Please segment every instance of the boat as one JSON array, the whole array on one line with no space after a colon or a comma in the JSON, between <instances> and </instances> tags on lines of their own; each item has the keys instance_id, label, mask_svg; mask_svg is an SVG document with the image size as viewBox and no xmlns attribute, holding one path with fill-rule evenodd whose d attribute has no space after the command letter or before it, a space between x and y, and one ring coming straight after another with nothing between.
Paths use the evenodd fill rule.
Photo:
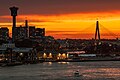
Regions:
<instances>
[{"instance_id":1,"label":"boat","mask_svg":"<svg viewBox=\"0 0 120 80\"><path fill-rule=\"evenodd\" d=\"M80 75L79 71L75 71L74 74L75 77L79 77L83 75Z\"/></svg>"}]
</instances>

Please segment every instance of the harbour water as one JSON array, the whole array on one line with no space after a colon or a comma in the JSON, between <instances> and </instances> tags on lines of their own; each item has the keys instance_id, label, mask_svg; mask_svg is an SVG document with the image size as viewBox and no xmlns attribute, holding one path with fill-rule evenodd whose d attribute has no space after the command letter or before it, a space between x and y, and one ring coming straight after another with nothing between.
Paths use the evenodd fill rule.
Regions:
<instances>
[{"instance_id":1,"label":"harbour water","mask_svg":"<svg viewBox=\"0 0 120 80\"><path fill-rule=\"evenodd\" d=\"M0 80L120 80L120 61L103 61L97 62L97 61L95 62L52 62L54 63L50 62L46 62L37 64L30 64L17 66L7 67L0 67ZM82 75L78 77L76 77L74 76L74 72L76 71L80 71L78 72Z\"/></svg>"}]
</instances>

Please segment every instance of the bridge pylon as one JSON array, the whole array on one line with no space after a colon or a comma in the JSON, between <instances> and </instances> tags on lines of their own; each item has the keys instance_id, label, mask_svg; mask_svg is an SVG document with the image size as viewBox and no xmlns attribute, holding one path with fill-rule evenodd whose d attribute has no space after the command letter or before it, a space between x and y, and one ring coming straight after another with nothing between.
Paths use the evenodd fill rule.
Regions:
<instances>
[{"instance_id":1,"label":"bridge pylon","mask_svg":"<svg viewBox=\"0 0 120 80\"><path fill-rule=\"evenodd\" d=\"M96 22L96 26L95 37L95 41L100 41L100 34L99 25L99 21Z\"/></svg>"},{"instance_id":2,"label":"bridge pylon","mask_svg":"<svg viewBox=\"0 0 120 80\"><path fill-rule=\"evenodd\" d=\"M94 49L95 53L100 53L99 45L100 46L101 45L100 36L99 21L97 19L96 25L95 38L95 43L94 41L95 48Z\"/></svg>"}]
</instances>

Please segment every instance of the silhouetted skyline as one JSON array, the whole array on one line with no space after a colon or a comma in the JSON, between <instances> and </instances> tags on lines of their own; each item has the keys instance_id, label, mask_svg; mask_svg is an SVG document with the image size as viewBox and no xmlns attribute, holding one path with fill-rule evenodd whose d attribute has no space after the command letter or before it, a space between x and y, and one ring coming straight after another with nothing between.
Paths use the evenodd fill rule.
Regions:
<instances>
[{"instance_id":1,"label":"silhouetted skyline","mask_svg":"<svg viewBox=\"0 0 120 80\"><path fill-rule=\"evenodd\" d=\"M22 24L26 18L27 16L27 18L30 23L30 25L34 25L37 27L46 28L47 33L45 34L54 36L56 38L60 38L61 35L61 38L92 38L95 31L95 24L93 27L93 28L88 31L87 31L84 33L81 32L82 30L96 23L96 18L99 18L101 24L110 29L110 31L114 32L115 34L119 34L120 28L119 30L120 23L119 25L120 19L120 14L119 16L120 10L120 4L119 6L120 0L28 0L30 1L24 0L1 0L0 7L1 12L0 15L0 26L6 26L10 28L10 32L12 31L11 28L12 28L10 12L9 12L8 8L12 6L16 6L19 7L18 15L17 20L17 24L18 26ZM105 38L106 37L108 38L109 36L105 34L102 34L105 35L101 37ZM89 33L89 36L88 37L83 37L86 35L87 36ZM58 33L58 32L62 32L63 33ZM104 30L103 33L105 32Z\"/></svg>"}]
</instances>

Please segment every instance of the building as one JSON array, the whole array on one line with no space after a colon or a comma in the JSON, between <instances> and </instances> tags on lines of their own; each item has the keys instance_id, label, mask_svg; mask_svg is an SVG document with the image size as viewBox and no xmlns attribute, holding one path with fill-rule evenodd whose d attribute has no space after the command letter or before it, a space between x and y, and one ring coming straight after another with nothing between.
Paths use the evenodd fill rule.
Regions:
<instances>
[{"instance_id":1,"label":"building","mask_svg":"<svg viewBox=\"0 0 120 80\"><path fill-rule=\"evenodd\" d=\"M35 26L29 26L29 38L41 38L45 36L45 28L35 28Z\"/></svg>"},{"instance_id":2,"label":"building","mask_svg":"<svg viewBox=\"0 0 120 80\"><path fill-rule=\"evenodd\" d=\"M6 53L4 52L9 48L13 49L14 47L15 49L15 44L11 43L6 43L8 44L4 44L0 45L0 54Z\"/></svg>"},{"instance_id":3,"label":"building","mask_svg":"<svg viewBox=\"0 0 120 80\"><path fill-rule=\"evenodd\" d=\"M30 48L14 48L12 51L12 53L15 55L13 57L17 59L14 59L21 62L22 60L22 62L33 61L37 60L37 54L36 49Z\"/></svg>"},{"instance_id":4,"label":"building","mask_svg":"<svg viewBox=\"0 0 120 80\"><path fill-rule=\"evenodd\" d=\"M85 54L85 51L74 51L70 52L67 52L69 60L70 59L78 59L79 57L79 60L82 56L86 56L87 54ZM88 55L89 55L90 54L88 54Z\"/></svg>"},{"instance_id":5,"label":"building","mask_svg":"<svg viewBox=\"0 0 120 80\"><path fill-rule=\"evenodd\" d=\"M35 26L29 26L29 38L34 38L35 36Z\"/></svg>"},{"instance_id":6,"label":"building","mask_svg":"<svg viewBox=\"0 0 120 80\"><path fill-rule=\"evenodd\" d=\"M15 49L15 44L11 43L7 43L9 44L4 44L0 45L0 61L2 61L7 60L11 58L11 54L10 56L11 52L11 51L14 47ZM9 53L9 51L10 51L10 52Z\"/></svg>"},{"instance_id":7,"label":"building","mask_svg":"<svg viewBox=\"0 0 120 80\"><path fill-rule=\"evenodd\" d=\"M8 43L6 44L2 44L0 47L0 49L3 48L1 49L5 48L3 49L11 48L15 48L15 44L13 43Z\"/></svg>"},{"instance_id":8,"label":"building","mask_svg":"<svg viewBox=\"0 0 120 80\"><path fill-rule=\"evenodd\" d=\"M39 60L40 59L45 59L50 60L48 59L59 60L64 60L68 58L68 55L67 54L63 52L59 53L58 51L52 50L46 50L38 52L37 56Z\"/></svg>"},{"instance_id":9,"label":"building","mask_svg":"<svg viewBox=\"0 0 120 80\"><path fill-rule=\"evenodd\" d=\"M3 28L4 27L0 28L0 40L2 40L7 41L9 38L9 29L7 27Z\"/></svg>"},{"instance_id":10,"label":"building","mask_svg":"<svg viewBox=\"0 0 120 80\"><path fill-rule=\"evenodd\" d=\"M37 53L36 49L32 48L21 48L15 47L15 44L11 43L7 44L2 44L0 47L0 61L21 61L19 62L24 61L33 61L37 60Z\"/></svg>"},{"instance_id":11,"label":"building","mask_svg":"<svg viewBox=\"0 0 120 80\"><path fill-rule=\"evenodd\" d=\"M27 28L25 27L19 26L21 27L16 27L16 33L15 38L16 40L23 39L27 38Z\"/></svg>"},{"instance_id":12,"label":"building","mask_svg":"<svg viewBox=\"0 0 120 80\"><path fill-rule=\"evenodd\" d=\"M45 28L36 28L35 31L35 37L44 37L45 35Z\"/></svg>"},{"instance_id":13,"label":"building","mask_svg":"<svg viewBox=\"0 0 120 80\"><path fill-rule=\"evenodd\" d=\"M15 27L15 40L23 39L30 38L41 38L45 36L45 28L35 28L35 26L28 26L28 22L29 21L25 20L25 26Z\"/></svg>"},{"instance_id":14,"label":"building","mask_svg":"<svg viewBox=\"0 0 120 80\"><path fill-rule=\"evenodd\" d=\"M0 54L1 54L5 53L8 48L12 48L11 49L15 48L15 44L11 43L6 43L8 44L4 44L0 45Z\"/></svg>"}]
</instances>

